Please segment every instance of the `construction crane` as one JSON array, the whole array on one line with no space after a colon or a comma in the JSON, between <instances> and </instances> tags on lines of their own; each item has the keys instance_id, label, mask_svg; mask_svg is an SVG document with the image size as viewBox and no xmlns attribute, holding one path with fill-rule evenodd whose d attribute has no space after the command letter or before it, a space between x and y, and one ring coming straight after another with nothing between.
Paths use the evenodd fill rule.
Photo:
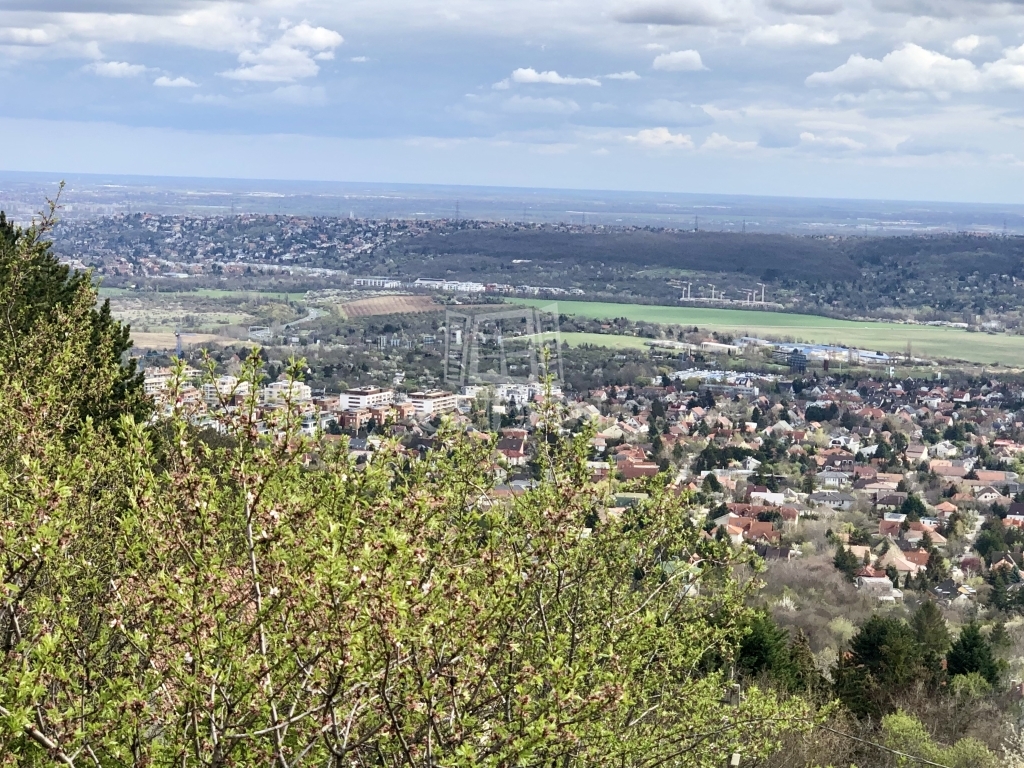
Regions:
<instances>
[{"instance_id":1,"label":"construction crane","mask_svg":"<svg viewBox=\"0 0 1024 768\"><path fill-rule=\"evenodd\" d=\"M182 333L180 329L176 329L174 334L175 336L176 358L182 359L183 348L182 345L182 338L185 336L190 336L195 334Z\"/></svg>"}]
</instances>

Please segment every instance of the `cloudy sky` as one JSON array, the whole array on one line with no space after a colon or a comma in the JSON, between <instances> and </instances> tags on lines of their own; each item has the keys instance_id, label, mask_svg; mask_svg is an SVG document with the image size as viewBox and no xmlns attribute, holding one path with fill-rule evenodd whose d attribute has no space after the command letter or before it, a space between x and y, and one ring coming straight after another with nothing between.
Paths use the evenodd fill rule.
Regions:
<instances>
[{"instance_id":1,"label":"cloudy sky","mask_svg":"<svg viewBox=\"0 0 1024 768\"><path fill-rule=\"evenodd\" d=\"M0 72L6 87L0 110L1 169L48 171L437 183L1006 202L1024 202L1024 3L975 0L335 0L0 0Z\"/></svg>"}]
</instances>

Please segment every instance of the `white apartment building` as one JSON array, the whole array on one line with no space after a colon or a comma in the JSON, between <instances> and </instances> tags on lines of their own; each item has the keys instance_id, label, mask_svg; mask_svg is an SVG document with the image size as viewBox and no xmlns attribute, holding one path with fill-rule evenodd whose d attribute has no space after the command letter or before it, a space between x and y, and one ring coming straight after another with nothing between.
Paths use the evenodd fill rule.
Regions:
<instances>
[{"instance_id":1,"label":"white apartment building","mask_svg":"<svg viewBox=\"0 0 1024 768\"><path fill-rule=\"evenodd\" d=\"M389 406L395 402L395 391L371 387L349 389L339 396L339 409L349 411Z\"/></svg>"},{"instance_id":2,"label":"white apartment building","mask_svg":"<svg viewBox=\"0 0 1024 768\"><path fill-rule=\"evenodd\" d=\"M226 375L219 377L216 381L204 383L202 389L204 401L209 405L215 405L224 399L229 399L234 396L246 397L250 391L250 385L248 381L241 381L234 376Z\"/></svg>"},{"instance_id":3,"label":"white apartment building","mask_svg":"<svg viewBox=\"0 0 1024 768\"><path fill-rule=\"evenodd\" d=\"M312 398L312 392L310 386L298 381L279 381L271 384L263 389L261 394L264 403L268 405L280 405L289 400L293 403L309 402Z\"/></svg>"},{"instance_id":4,"label":"white apartment building","mask_svg":"<svg viewBox=\"0 0 1024 768\"><path fill-rule=\"evenodd\" d=\"M370 287L388 289L395 289L403 287L401 281L392 278L380 277L364 277L353 279L353 285L357 287Z\"/></svg>"},{"instance_id":5,"label":"white apartment building","mask_svg":"<svg viewBox=\"0 0 1024 768\"><path fill-rule=\"evenodd\" d=\"M144 394L154 396L167 392L174 374L173 369L161 367L152 367L144 369ZM199 378L202 375L201 371L190 366L186 366L183 371L182 383Z\"/></svg>"},{"instance_id":6,"label":"white apartment building","mask_svg":"<svg viewBox=\"0 0 1024 768\"><path fill-rule=\"evenodd\" d=\"M154 396L163 393L168 389L172 374L169 368L147 368L144 374L144 393L148 396Z\"/></svg>"},{"instance_id":7,"label":"white apartment building","mask_svg":"<svg viewBox=\"0 0 1024 768\"><path fill-rule=\"evenodd\" d=\"M426 416L453 411L457 408L459 398L455 394L439 390L433 390L425 392L414 392L409 395L409 402L415 407L415 416Z\"/></svg>"}]
</instances>

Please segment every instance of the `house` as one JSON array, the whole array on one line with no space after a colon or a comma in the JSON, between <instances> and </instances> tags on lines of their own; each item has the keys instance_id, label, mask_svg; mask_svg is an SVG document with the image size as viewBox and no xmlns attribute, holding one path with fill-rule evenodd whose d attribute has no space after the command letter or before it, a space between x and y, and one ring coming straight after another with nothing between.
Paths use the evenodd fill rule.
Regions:
<instances>
[{"instance_id":1,"label":"house","mask_svg":"<svg viewBox=\"0 0 1024 768\"><path fill-rule=\"evenodd\" d=\"M959 585L951 579L948 579L929 590L934 597L948 604L960 604L968 602L976 593L974 589L966 585Z\"/></svg>"},{"instance_id":2,"label":"house","mask_svg":"<svg viewBox=\"0 0 1024 768\"><path fill-rule=\"evenodd\" d=\"M508 429L502 431L502 435L497 444L496 449L504 458L510 466L523 466L527 465L526 442L526 431L519 429Z\"/></svg>"},{"instance_id":3,"label":"house","mask_svg":"<svg viewBox=\"0 0 1024 768\"><path fill-rule=\"evenodd\" d=\"M1007 507L1011 504L1011 500L994 488L990 486L985 486L975 490L975 498L979 503L991 505L992 504L998 504L1001 506Z\"/></svg>"},{"instance_id":4,"label":"house","mask_svg":"<svg viewBox=\"0 0 1024 768\"><path fill-rule=\"evenodd\" d=\"M949 459L955 456L959 453L959 449L949 441L943 441L932 446L929 451L930 455L939 459Z\"/></svg>"},{"instance_id":5,"label":"house","mask_svg":"<svg viewBox=\"0 0 1024 768\"><path fill-rule=\"evenodd\" d=\"M833 470L825 470L816 474L815 478L818 485L824 488L840 488L849 484L851 480L851 474Z\"/></svg>"},{"instance_id":6,"label":"house","mask_svg":"<svg viewBox=\"0 0 1024 768\"><path fill-rule=\"evenodd\" d=\"M789 561L800 554L795 550L788 547L775 546L765 543L759 543L754 546L755 553L766 561Z\"/></svg>"},{"instance_id":7,"label":"house","mask_svg":"<svg viewBox=\"0 0 1024 768\"><path fill-rule=\"evenodd\" d=\"M899 536L901 532L901 522L893 520L892 521L883 519L879 523L878 534L883 537L890 537L895 538Z\"/></svg>"},{"instance_id":8,"label":"house","mask_svg":"<svg viewBox=\"0 0 1024 768\"><path fill-rule=\"evenodd\" d=\"M924 568L907 559L897 546L890 546L889 550L878 560L877 567L882 568L893 567L899 575L904 577L913 576L920 572Z\"/></svg>"},{"instance_id":9,"label":"house","mask_svg":"<svg viewBox=\"0 0 1024 768\"><path fill-rule=\"evenodd\" d=\"M1024 566L1024 555L1019 552L1012 552L1003 551L999 552L992 552L990 556L991 570L1010 570L1019 569Z\"/></svg>"},{"instance_id":10,"label":"house","mask_svg":"<svg viewBox=\"0 0 1024 768\"><path fill-rule=\"evenodd\" d=\"M855 584L858 590L861 590L875 597L879 602L890 603L894 603L903 599L903 594L901 590L895 588L887 576L859 575L855 579Z\"/></svg>"},{"instance_id":11,"label":"house","mask_svg":"<svg viewBox=\"0 0 1024 768\"><path fill-rule=\"evenodd\" d=\"M809 502L815 504L829 507L836 510L845 511L852 509L855 503L855 498L849 494L834 490L828 490L812 493L808 498Z\"/></svg>"},{"instance_id":12,"label":"house","mask_svg":"<svg viewBox=\"0 0 1024 768\"><path fill-rule=\"evenodd\" d=\"M912 444L908 446L905 452L906 458L911 464L916 465L928 458L928 449L923 445Z\"/></svg>"},{"instance_id":13,"label":"house","mask_svg":"<svg viewBox=\"0 0 1024 768\"><path fill-rule=\"evenodd\" d=\"M909 496L904 492L891 492L879 498L876 502L875 506L880 510L889 510L894 511L900 509Z\"/></svg>"}]
</instances>

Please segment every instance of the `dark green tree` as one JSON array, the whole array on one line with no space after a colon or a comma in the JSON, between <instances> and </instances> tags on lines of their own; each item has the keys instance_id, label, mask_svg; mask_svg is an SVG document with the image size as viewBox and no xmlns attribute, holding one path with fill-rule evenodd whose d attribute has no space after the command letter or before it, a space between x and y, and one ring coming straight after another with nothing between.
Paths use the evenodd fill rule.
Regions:
<instances>
[{"instance_id":1,"label":"dark green tree","mask_svg":"<svg viewBox=\"0 0 1024 768\"><path fill-rule=\"evenodd\" d=\"M95 423L116 421L121 415L131 414L140 422L150 414L150 403L144 395L142 376L133 360L126 358L131 346L129 327L113 319L108 299L96 308L96 291L89 273L73 271L57 259L46 236L55 224L56 202L51 202L49 209L36 224L28 228L17 227L0 212L0 308L3 318L0 328L0 362L9 367L20 367L41 378L55 350L34 348L28 341L40 328L66 326L70 323L87 323L90 331L90 343L84 359L77 360L76 384L66 387L63 406L81 422L90 417ZM81 318L83 299L93 307ZM76 430L68 423L69 434Z\"/></svg>"},{"instance_id":2,"label":"dark green tree","mask_svg":"<svg viewBox=\"0 0 1024 768\"><path fill-rule=\"evenodd\" d=\"M833 560L834 566L851 580L853 579L855 573L859 568L862 565L855 555L841 544L838 545Z\"/></svg>"},{"instance_id":3,"label":"dark green tree","mask_svg":"<svg viewBox=\"0 0 1024 768\"><path fill-rule=\"evenodd\" d=\"M978 622L971 622L963 627L959 636L950 648L947 657L947 670L951 676L977 673L994 686L999 682L999 668L990 643L981 633Z\"/></svg>"},{"instance_id":4,"label":"dark green tree","mask_svg":"<svg viewBox=\"0 0 1024 768\"><path fill-rule=\"evenodd\" d=\"M911 624L917 640L921 647L926 660L930 666L936 669L950 646L951 639L946 622L940 610L933 602L927 600L920 605L911 618Z\"/></svg>"},{"instance_id":5,"label":"dark green tree","mask_svg":"<svg viewBox=\"0 0 1024 768\"><path fill-rule=\"evenodd\" d=\"M901 506L900 512L906 515L909 522L916 522L920 521L921 517L927 514L926 507L919 497L913 494L909 494Z\"/></svg>"},{"instance_id":6,"label":"dark green tree","mask_svg":"<svg viewBox=\"0 0 1024 768\"><path fill-rule=\"evenodd\" d=\"M750 678L768 677L787 691L794 690L797 684L797 672L791 655L788 634L764 611L752 615L747 625L747 632L740 644L737 660L737 668L740 673Z\"/></svg>"},{"instance_id":7,"label":"dark green tree","mask_svg":"<svg viewBox=\"0 0 1024 768\"><path fill-rule=\"evenodd\" d=\"M835 673L835 693L851 711L860 716L880 716L892 711L898 698L909 686L924 678L927 668L922 649L912 628L904 620L874 615L861 628L851 642L849 655L843 658Z\"/></svg>"}]
</instances>

